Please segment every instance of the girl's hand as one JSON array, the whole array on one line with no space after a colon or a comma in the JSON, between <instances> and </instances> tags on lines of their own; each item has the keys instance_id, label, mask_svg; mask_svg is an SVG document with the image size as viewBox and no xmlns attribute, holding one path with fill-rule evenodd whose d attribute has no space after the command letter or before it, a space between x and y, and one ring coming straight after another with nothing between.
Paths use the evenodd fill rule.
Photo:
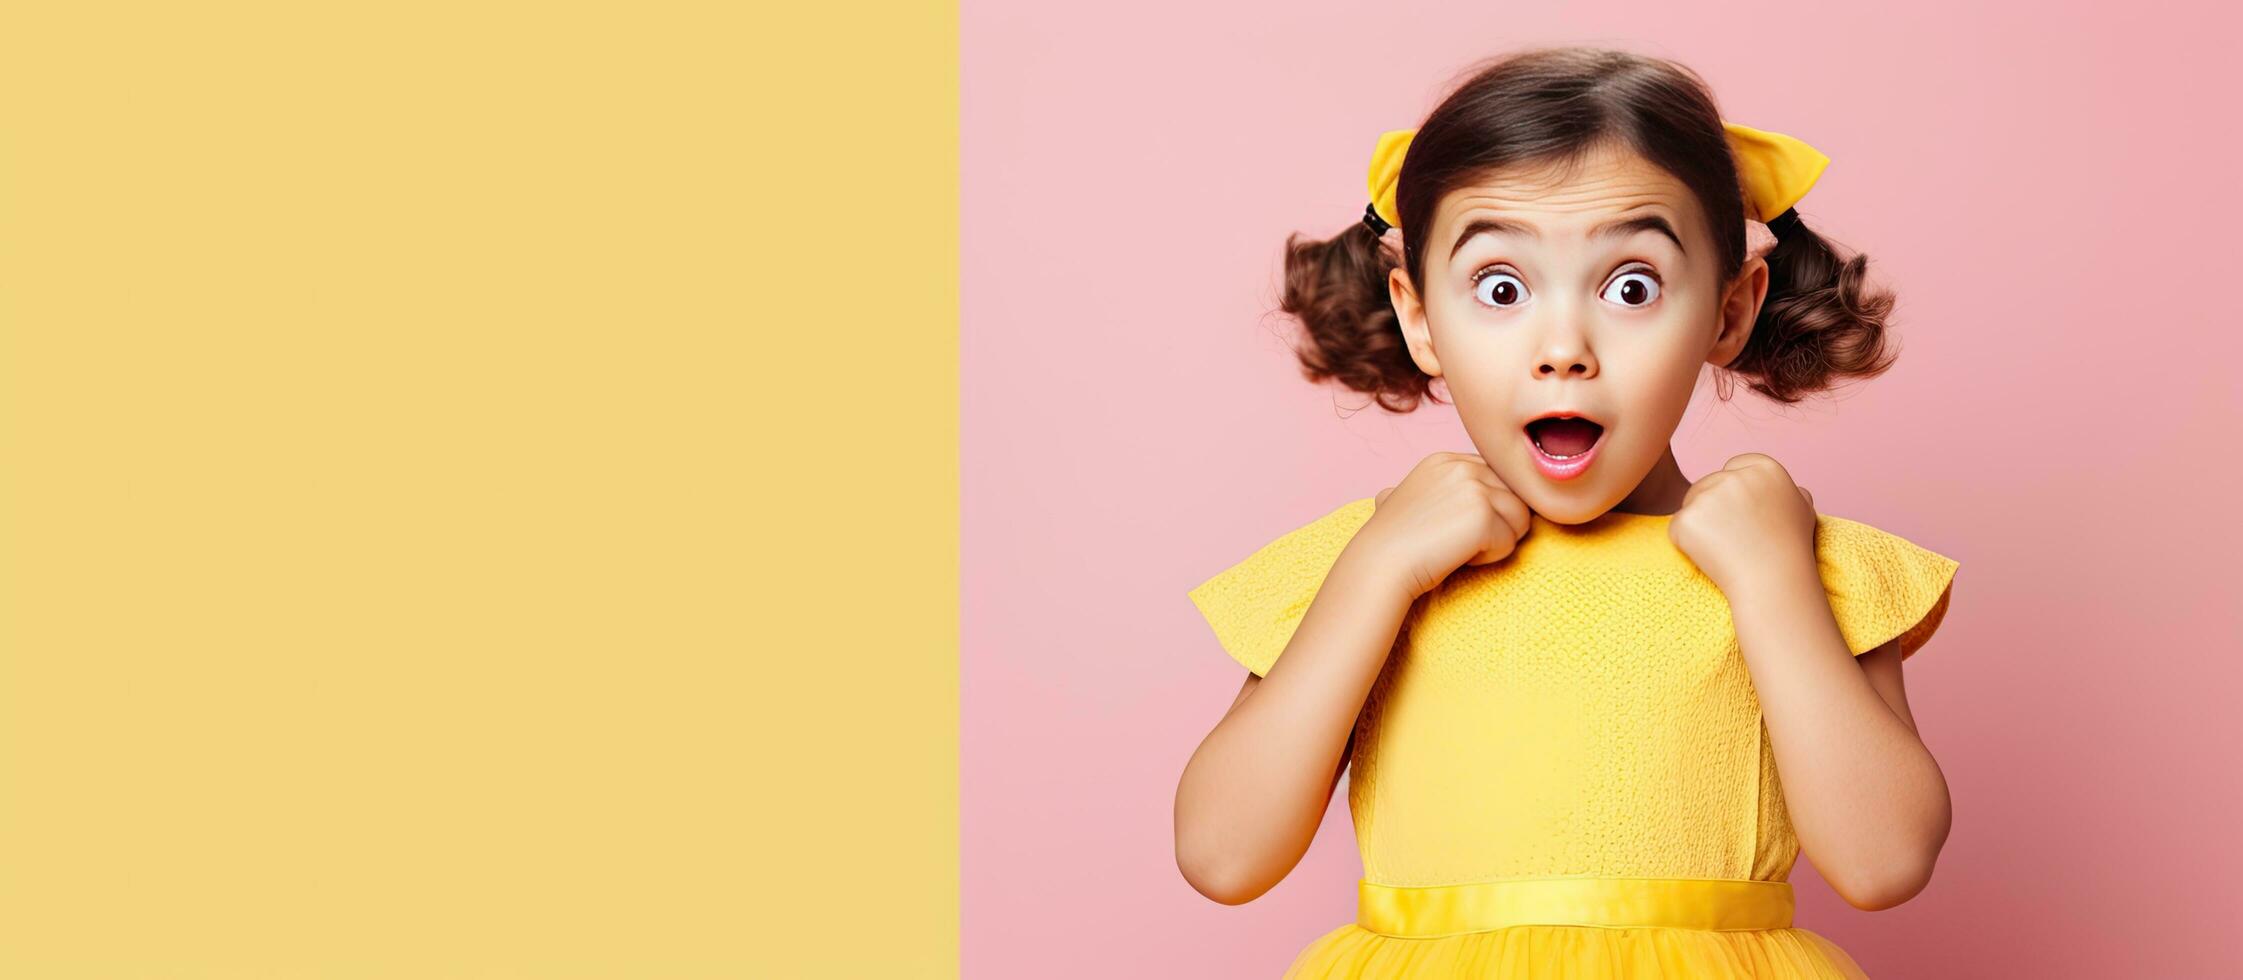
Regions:
<instances>
[{"instance_id":1,"label":"girl's hand","mask_svg":"<svg viewBox=\"0 0 2243 980\"><path fill-rule=\"evenodd\" d=\"M1722 469L1706 475L1691 486L1669 524L1670 538L1725 594L1772 570L1782 575L1815 568L1815 534L1817 518L1809 492L1795 484L1786 470L1767 454L1749 453L1732 457Z\"/></svg>"},{"instance_id":2,"label":"girl's hand","mask_svg":"<svg viewBox=\"0 0 2243 980\"><path fill-rule=\"evenodd\" d=\"M1530 527L1530 508L1475 454L1436 452L1422 459L1398 485L1377 492L1373 515L1355 536L1398 575L1412 600L1433 589L1461 564L1488 564L1509 555Z\"/></svg>"}]
</instances>

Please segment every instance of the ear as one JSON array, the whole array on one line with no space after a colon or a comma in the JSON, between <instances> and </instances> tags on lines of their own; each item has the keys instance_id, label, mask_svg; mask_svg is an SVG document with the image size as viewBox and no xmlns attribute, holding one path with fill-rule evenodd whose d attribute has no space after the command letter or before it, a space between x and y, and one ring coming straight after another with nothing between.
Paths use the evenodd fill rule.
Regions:
<instances>
[{"instance_id":1,"label":"ear","mask_svg":"<svg viewBox=\"0 0 2243 980\"><path fill-rule=\"evenodd\" d=\"M1769 283L1769 270L1765 258L1753 257L1747 260L1724 294L1719 312L1718 332L1707 358L1710 364L1727 367L1746 346L1766 296Z\"/></svg>"},{"instance_id":2,"label":"ear","mask_svg":"<svg viewBox=\"0 0 2243 980\"><path fill-rule=\"evenodd\" d=\"M1441 377L1441 369L1433 349L1423 303L1410 282L1405 268L1398 266L1389 272L1390 301L1397 314L1408 352L1419 369L1430 377Z\"/></svg>"}]
</instances>

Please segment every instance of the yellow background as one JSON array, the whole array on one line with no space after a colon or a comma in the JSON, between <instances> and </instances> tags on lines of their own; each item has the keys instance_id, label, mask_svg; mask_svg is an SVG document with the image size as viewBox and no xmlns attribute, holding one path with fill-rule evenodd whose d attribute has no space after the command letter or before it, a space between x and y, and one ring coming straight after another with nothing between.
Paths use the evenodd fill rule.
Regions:
<instances>
[{"instance_id":1,"label":"yellow background","mask_svg":"<svg viewBox=\"0 0 2243 980\"><path fill-rule=\"evenodd\" d=\"M956 17L949 5L152 4L13 4L0 30L0 756L0 978L943 976L956 972Z\"/></svg>"}]
</instances>

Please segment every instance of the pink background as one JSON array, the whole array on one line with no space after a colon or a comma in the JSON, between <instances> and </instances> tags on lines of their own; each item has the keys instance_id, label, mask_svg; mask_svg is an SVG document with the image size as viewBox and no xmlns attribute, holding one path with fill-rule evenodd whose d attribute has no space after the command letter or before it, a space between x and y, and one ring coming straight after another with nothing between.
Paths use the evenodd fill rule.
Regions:
<instances>
[{"instance_id":1,"label":"pink background","mask_svg":"<svg viewBox=\"0 0 2243 980\"><path fill-rule=\"evenodd\" d=\"M1801 859L1799 924L1837 940L1877 977L2236 976L2240 861L2237 694L2243 646L2232 556L2243 553L2231 504L2243 320L2236 312L2236 24L2217 8L2071 5L1992 14L1951 2L1678 11L1670 4L965 3L963 10L963 974L970 977L1274 977L1309 940L1351 919L1358 864L1342 786L1310 855L1267 896L1230 908L1194 893L1172 861L1172 798L1182 767L1242 680L1185 597L1188 587L1332 505L1392 484L1427 452L1471 449L1448 407L1397 418L1299 379L1275 307L1279 245L1290 230L1332 235L1361 213L1363 165L1379 131L1414 126L1468 61L1527 43L1596 42L1677 58L1709 77L1727 118L1803 137L1835 158L1801 212L1898 288L1903 356L1891 374L1830 400L1784 410L1748 396L1714 403L1708 382L1675 443L1693 479L1740 451L1770 452L1813 492L1819 509L1895 531L1962 562L1947 623L1907 671L1915 717L1953 786L1956 821L1933 884L1907 905L1872 915L1843 904Z\"/></svg>"}]
</instances>

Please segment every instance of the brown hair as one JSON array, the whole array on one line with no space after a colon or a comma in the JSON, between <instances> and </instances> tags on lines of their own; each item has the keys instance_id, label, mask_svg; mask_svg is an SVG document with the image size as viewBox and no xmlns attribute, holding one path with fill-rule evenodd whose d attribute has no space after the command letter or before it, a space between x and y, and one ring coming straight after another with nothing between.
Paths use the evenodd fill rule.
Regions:
<instances>
[{"instance_id":1,"label":"brown hair","mask_svg":"<svg viewBox=\"0 0 2243 980\"><path fill-rule=\"evenodd\" d=\"M1744 265L1745 203L1735 162L1711 91L1696 73L1673 61L1614 50L1560 46L1504 56L1478 70L1433 110L1412 138L1398 179L1396 206L1404 236L1404 259L1411 282L1424 284L1423 235L1442 196L1502 167L1538 164L1570 165L1601 141L1617 141L1676 177L1701 202L1720 257L1719 283L1729 283ZM1871 290L1864 254L1841 259L1828 241L1800 223L1781 237L1766 259L1771 271L1768 291L1747 344L1716 379L1724 400L1729 374L1745 376L1751 389L1784 404L1829 388L1842 377L1870 378L1888 369L1896 355L1884 324L1895 300L1888 291ZM1442 402L1408 354L1386 283L1395 260L1360 219L1327 241L1294 234L1286 242L1282 310L1300 319L1307 335L1297 354L1310 381L1334 380L1372 396L1390 412L1410 412L1425 398Z\"/></svg>"}]
</instances>

